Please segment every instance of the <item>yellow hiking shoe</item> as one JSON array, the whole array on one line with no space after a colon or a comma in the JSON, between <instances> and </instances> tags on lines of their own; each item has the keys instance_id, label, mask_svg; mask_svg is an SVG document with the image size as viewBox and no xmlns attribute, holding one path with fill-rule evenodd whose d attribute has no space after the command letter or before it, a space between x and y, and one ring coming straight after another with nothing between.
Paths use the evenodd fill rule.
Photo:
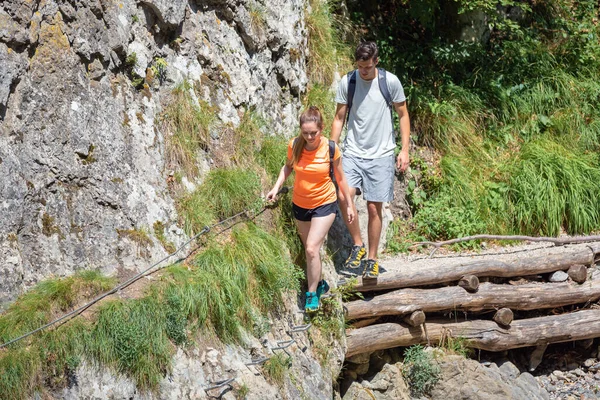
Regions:
<instances>
[{"instance_id":1,"label":"yellow hiking shoe","mask_svg":"<svg viewBox=\"0 0 600 400\"><path fill-rule=\"evenodd\" d=\"M379 273L379 263L375 260L371 259L367 259L369 260L366 260L366 265L363 274L363 278L371 279L376 278L378 277Z\"/></svg>"},{"instance_id":2,"label":"yellow hiking shoe","mask_svg":"<svg viewBox=\"0 0 600 400\"><path fill-rule=\"evenodd\" d=\"M359 245L354 245L351 250L350 254L344 264L344 267L354 269L361 267L361 262L366 255L366 251L364 245L358 246Z\"/></svg>"}]
</instances>

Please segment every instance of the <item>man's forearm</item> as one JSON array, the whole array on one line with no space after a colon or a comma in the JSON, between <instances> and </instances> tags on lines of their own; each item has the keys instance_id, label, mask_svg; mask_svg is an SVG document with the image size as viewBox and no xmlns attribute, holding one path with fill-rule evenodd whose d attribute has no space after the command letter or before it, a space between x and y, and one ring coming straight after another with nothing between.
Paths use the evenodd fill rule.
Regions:
<instances>
[{"instance_id":1,"label":"man's forearm","mask_svg":"<svg viewBox=\"0 0 600 400\"><path fill-rule=\"evenodd\" d=\"M409 152L410 144L410 119L408 114L404 114L400 119L401 146L401 151Z\"/></svg>"}]
</instances>

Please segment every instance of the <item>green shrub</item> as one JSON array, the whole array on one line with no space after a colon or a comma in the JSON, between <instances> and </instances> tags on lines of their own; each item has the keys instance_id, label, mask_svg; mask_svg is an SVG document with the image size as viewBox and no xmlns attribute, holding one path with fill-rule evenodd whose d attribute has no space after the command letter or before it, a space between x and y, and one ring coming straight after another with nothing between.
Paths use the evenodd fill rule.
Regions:
<instances>
[{"instance_id":1,"label":"green shrub","mask_svg":"<svg viewBox=\"0 0 600 400\"><path fill-rule=\"evenodd\" d=\"M444 240L477 234L485 232L486 226L477 213L475 204L468 201L463 203L455 194L447 192L442 192L436 196L433 200L427 202L415 217L413 221L416 227L416 233L434 240ZM464 243L466 247L470 243Z\"/></svg>"},{"instance_id":2,"label":"green shrub","mask_svg":"<svg viewBox=\"0 0 600 400\"><path fill-rule=\"evenodd\" d=\"M433 359L432 355L424 350L421 345L415 345L406 349L404 353L404 364L402 370L403 375L409 385L412 394L418 397L425 395L433 388L440 378L440 369Z\"/></svg>"}]
</instances>

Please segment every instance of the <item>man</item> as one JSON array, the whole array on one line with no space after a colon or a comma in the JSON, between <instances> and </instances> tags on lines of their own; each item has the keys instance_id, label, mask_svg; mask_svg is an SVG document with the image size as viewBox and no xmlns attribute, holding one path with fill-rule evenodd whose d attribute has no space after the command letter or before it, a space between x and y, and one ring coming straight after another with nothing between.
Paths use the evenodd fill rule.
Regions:
<instances>
[{"instance_id":1,"label":"man","mask_svg":"<svg viewBox=\"0 0 600 400\"><path fill-rule=\"evenodd\" d=\"M375 42L364 42L358 45L355 54L356 69L354 93L351 100L348 92L351 73L343 77L338 88L336 98L337 108L331 131L331 139L338 143L347 114L347 135L344 142L343 168L350 188L351 197L361 193L367 202L368 216L368 255L362 241L358 218L351 223L346 223L354 243L350 255L345 263L345 267L358 268L363 264L365 258L363 278L376 278L379 274L379 264L377 260L377 254L382 227L382 203L393 201L393 186L395 175L395 166L401 171L405 171L409 164L410 121L403 88L398 78L390 72L384 72L393 107L399 116L401 139L401 149L396 159L394 154L396 146L391 110L379 87L378 50ZM341 209L347 222L346 208L343 204Z\"/></svg>"}]
</instances>

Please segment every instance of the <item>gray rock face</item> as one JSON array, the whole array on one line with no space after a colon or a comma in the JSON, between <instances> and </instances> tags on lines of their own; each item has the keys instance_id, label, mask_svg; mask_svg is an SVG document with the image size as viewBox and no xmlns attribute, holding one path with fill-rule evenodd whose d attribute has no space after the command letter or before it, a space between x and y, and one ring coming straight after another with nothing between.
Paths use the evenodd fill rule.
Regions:
<instances>
[{"instance_id":1,"label":"gray rock face","mask_svg":"<svg viewBox=\"0 0 600 400\"><path fill-rule=\"evenodd\" d=\"M517 367L509 362L505 362L499 367L492 362L488 368L475 361L459 356L445 356L441 361L440 365L442 373L440 380L433 389L431 395L431 399L443 399L447 400L460 399L501 399L548 399L549 395L538 383L530 373L520 373Z\"/></svg>"},{"instance_id":2,"label":"gray rock face","mask_svg":"<svg viewBox=\"0 0 600 400\"><path fill-rule=\"evenodd\" d=\"M304 6L302 1L273 0L267 3L217 1L203 5L181 1L150 0L141 2L130 0L114 3L94 0L81 3L62 1L27 2L8 0L0 4L0 209L0 309L29 287L45 277L68 275L80 269L99 269L112 274L118 269L139 270L167 254L154 235L153 226L158 220L164 225L166 238L176 245L185 241L167 184L168 172L165 165L165 138L157 120L172 89L185 80L200 88L201 99L217 108L221 122L237 124L243 111L253 108L266 119L270 132L295 133L300 104L299 95L306 90ZM133 89L131 70L143 78L159 58L167 64L163 80L156 79L144 90ZM135 232L144 232L149 240L141 242L133 237Z\"/></svg>"},{"instance_id":3,"label":"gray rock face","mask_svg":"<svg viewBox=\"0 0 600 400\"><path fill-rule=\"evenodd\" d=\"M402 376L401 367L401 363L397 364L385 364L382 370L373 377L370 381L354 382L352 384L344 395L343 400L410 400L410 392Z\"/></svg>"}]
</instances>

